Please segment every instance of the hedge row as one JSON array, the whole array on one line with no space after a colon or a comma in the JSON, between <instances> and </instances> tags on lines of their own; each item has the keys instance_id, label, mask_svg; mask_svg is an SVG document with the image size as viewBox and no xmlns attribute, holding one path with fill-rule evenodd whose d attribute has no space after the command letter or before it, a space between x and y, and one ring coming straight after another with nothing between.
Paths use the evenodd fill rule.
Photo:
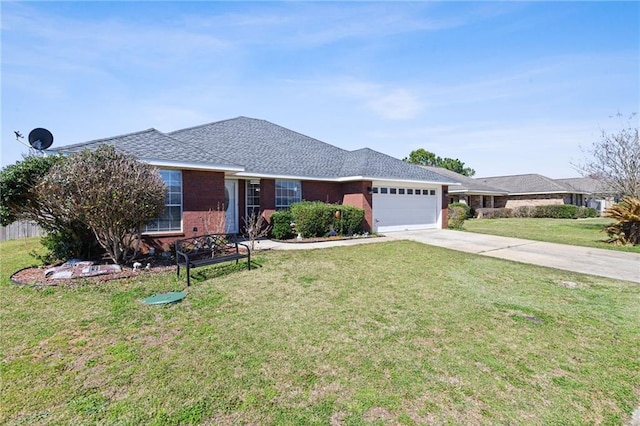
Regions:
<instances>
[{"instance_id":1,"label":"hedge row","mask_svg":"<svg viewBox=\"0 0 640 426\"><path fill-rule=\"evenodd\" d=\"M521 206L514 208L483 208L475 210L478 218L485 218L489 219L494 218L528 217L533 218L564 218L568 219L587 218L598 217L597 209L572 205L542 205L540 206Z\"/></svg>"},{"instance_id":2,"label":"hedge row","mask_svg":"<svg viewBox=\"0 0 640 426\"><path fill-rule=\"evenodd\" d=\"M271 215L272 234L275 239L289 239L295 237L296 232L307 238L328 236L332 230L338 235L350 235L363 233L363 229L365 214L363 209L350 206L317 202L304 201L290 205L290 210L284 210L276 212ZM290 224L295 223L295 230Z\"/></svg>"}]
</instances>

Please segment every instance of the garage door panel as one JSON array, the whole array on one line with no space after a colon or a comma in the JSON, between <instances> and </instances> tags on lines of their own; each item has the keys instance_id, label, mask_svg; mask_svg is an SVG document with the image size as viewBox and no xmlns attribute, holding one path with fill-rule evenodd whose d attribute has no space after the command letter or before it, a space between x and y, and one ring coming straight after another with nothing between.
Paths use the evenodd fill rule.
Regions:
<instances>
[{"instance_id":1,"label":"garage door panel","mask_svg":"<svg viewBox=\"0 0 640 426\"><path fill-rule=\"evenodd\" d=\"M393 194L373 194L373 203L374 229L380 232L384 232L404 230L412 230L433 228L437 227L437 201L436 196L430 195L425 195L405 194L401 195Z\"/></svg>"}]
</instances>

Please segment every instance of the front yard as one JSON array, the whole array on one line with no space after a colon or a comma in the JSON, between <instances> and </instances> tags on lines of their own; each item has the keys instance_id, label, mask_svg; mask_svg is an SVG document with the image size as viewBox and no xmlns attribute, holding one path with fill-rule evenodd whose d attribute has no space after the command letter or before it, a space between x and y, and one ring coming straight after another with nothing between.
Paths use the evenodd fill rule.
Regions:
<instances>
[{"instance_id":1,"label":"front yard","mask_svg":"<svg viewBox=\"0 0 640 426\"><path fill-rule=\"evenodd\" d=\"M2 243L0 330L1 369L0 424L349 424L623 424L640 401L640 354L638 350L640 285L461 253L405 241L318 250L257 252L255 269L233 271L225 275L192 283L184 302L164 307L143 305L140 300L158 292L184 289L185 283L169 273L74 287L32 288L9 283L9 274L34 262L27 253L39 245L35 239Z\"/></svg>"},{"instance_id":2,"label":"front yard","mask_svg":"<svg viewBox=\"0 0 640 426\"><path fill-rule=\"evenodd\" d=\"M522 218L502 218L500 219L473 219L464 221L464 230L479 233L501 236L521 238L540 241L590 247L633 252L640 253L640 245L632 246L616 246L605 242L607 235L602 229L613 220L605 218L575 219Z\"/></svg>"}]
</instances>

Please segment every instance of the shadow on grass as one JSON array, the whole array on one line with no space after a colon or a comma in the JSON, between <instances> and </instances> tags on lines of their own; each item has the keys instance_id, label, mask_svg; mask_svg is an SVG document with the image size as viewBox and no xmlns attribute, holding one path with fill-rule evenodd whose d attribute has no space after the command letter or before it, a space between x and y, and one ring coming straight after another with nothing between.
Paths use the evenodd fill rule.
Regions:
<instances>
[{"instance_id":1,"label":"shadow on grass","mask_svg":"<svg viewBox=\"0 0 640 426\"><path fill-rule=\"evenodd\" d=\"M241 271L246 270L247 266L246 262L241 262L237 263L229 263L221 265L201 268L195 270L191 270L191 279L195 282L200 282L229 275ZM259 259L251 261L251 269L257 268L261 268L263 261Z\"/></svg>"}]
</instances>

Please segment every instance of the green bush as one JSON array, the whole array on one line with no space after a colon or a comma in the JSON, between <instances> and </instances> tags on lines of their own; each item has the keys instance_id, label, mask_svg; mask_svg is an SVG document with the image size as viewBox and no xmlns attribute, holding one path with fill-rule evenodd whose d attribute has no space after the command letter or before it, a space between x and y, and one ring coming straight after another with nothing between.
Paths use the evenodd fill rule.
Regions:
<instances>
[{"instance_id":1,"label":"green bush","mask_svg":"<svg viewBox=\"0 0 640 426\"><path fill-rule=\"evenodd\" d=\"M535 206L533 213L533 217L540 218L560 218L573 219L577 218L579 206L571 205L557 204L559 205L549 205Z\"/></svg>"},{"instance_id":2,"label":"green bush","mask_svg":"<svg viewBox=\"0 0 640 426\"><path fill-rule=\"evenodd\" d=\"M296 231L304 237L320 237L325 235L329 232L330 226L333 224L335 209L324 203L316 201L305 201L291 204L291 212L295 225Z\"/></svg>"},{"instance_id":3,"label":"green bush","mask_svg":"<svg viewBox=\"0 0 640 426\"><path fill-rule=\"evenodd\" d=\"M290 205L290 210L276 212L271 216L272 236L277 239L284 239L293 238L297 232L306 238L328 236L332 230L338 235L350 235L363 233L365 213L363 209L351 206L335 204L329 204L317 201L304 201ZM295 223L295 231L290 228L290 223Z\"/></svg>"},{"instance_id":4,"label":"green bush","mask_svg":"<svg viewBox=\"0 0 640 426\"><path fill-rule=\"evenodd\" d=\"M272 226L271 233L273 238L282 240L289 239L294 237L291 227L291 223L293 222L293 217L290 210L281 210L273 213L270 218L271 228Z\"/></svg>"},{"instance_id":5,"label":"green bush","mask_svg":"<svg viewBox=\"0 0 640 426\"><path fill-rule=\"evenodd\" d=\"M598 217L598 212L595 208L585 207L579 207L577 217L580 218L593 218Z\"/></svg>"},{"instance_id":6,"label":"green bush","mask_svg":"<svg viewBox=\"0 0 640 426\"><path fill-rule=\"evenodd\" d=\"M465 213L465 218L468 219L472 218L474 216L474 212L472 208L467 204L466 203L456 202L457 203L453 203L449 204L448 208L452 208L457 207L464 209Z\"/></svg>"},{"instance_id":7,"label":"green bush","mask_svg":"<svg viewBox=\"0 0 640 426\"><path fill-rule=\"evenodd\" d=\"M304 201L290 205L293 222L295 223L296 231L306 238L313 237L321 237L329 235L331 230L340 235L349 235L362 232L364 221L364 209L343 205L333 204L329 204L317 201Z\"/></svg>"},{"instance_id":8,"label":"green bush","mask_svg":"<svg viewBox=\"0 0 640 426\"><path fill-rule=\"evenodd\" d=\"M333 222L334 230L341 235L350 235L363 233L364 227L365 214L364 209L345 205L329 205L334 207L334 209L340 212L340 218L335 218L335 213Z\"/></svg>"},{"instance_id":9,"label":"green bush","mask_svg":"<svg viewBox=\"0 0 640 426\"><path fill-rule=\"evenodd\" d=\"M480 218L490 219L503 218L509 218L514 217L513 209L509 208L482 208L477 210L477 217Z\"/></svg>"},{"instance_id":10,"label":"green bush","mask_svg":"<svg viewBox=\"0 0 640 426\"><path fill-rule=\"evenodd\" d=\"M514 208L513 211L513 217L520 218L529 218L533 217L533 213L535 208L534 206L525 205L523 206L519 206Z\"/></svg>"},{"instance_id":11,"label":"green bush","mask_svg":"<svg viewBox=\"0 0 640 426\"><path fill-rule=\"evenodd\" d=\"M448 208L448 212L447 227L450 229L462 229L467 214L467 210L461 206L451 206L451 204Z\"/></svg>"}]
</instances>

